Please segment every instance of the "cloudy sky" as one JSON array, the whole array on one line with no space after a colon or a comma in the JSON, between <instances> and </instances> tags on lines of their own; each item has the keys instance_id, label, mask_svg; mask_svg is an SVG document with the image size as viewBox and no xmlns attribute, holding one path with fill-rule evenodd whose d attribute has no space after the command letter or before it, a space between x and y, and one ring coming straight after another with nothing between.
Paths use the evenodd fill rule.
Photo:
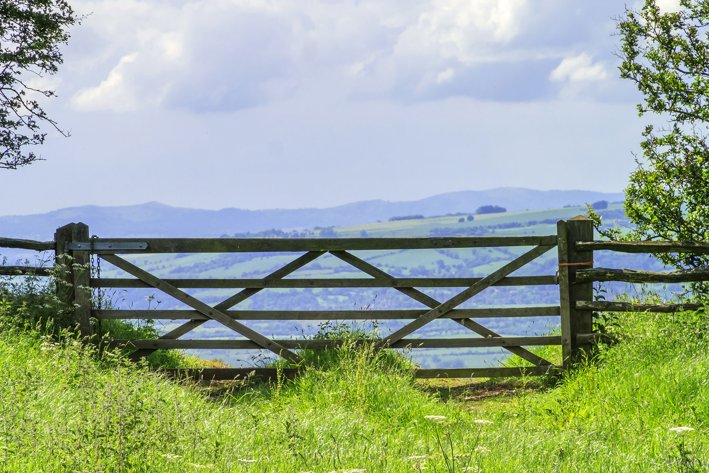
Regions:
<instances>
[{"instance_id":1,"label":"cloudy sky","mask_svg":"<svg viewBox=\"0 0 709 473\"><path fill-rule=\"evenodd\" d=\"M72 135L67 139L52 134L40 151L45 160L17 171L0 171L0 214L23 214L82 204L119 205L155 201L177 206L208 208L324 207L363 199L410 200L444 192L510 186L550 189L621 191L634 164L642 123L634 109L639 98L631 84L618 79L616 21L624 11L623 1L608 0L72 0L76 10L88 16L73 31L60 74L45 81L60 94L47 108Z\"/></svg>"}]
</instances>

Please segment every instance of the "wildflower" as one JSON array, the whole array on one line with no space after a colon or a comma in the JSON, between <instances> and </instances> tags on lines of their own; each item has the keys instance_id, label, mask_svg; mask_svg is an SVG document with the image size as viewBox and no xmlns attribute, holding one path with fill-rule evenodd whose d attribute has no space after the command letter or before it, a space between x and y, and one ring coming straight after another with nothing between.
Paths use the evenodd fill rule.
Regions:
<instances>
[{"instance_id":1,"label":"wildflower","mask_svg":"<svg viewBox=\"0 0 709 473\"><path fill-rule=\"evenodd\" d=\"M162 457L167 459L168 460L175 460L181 457L182 456L174 454L168 453L164 454L161 454Z\"/></svg>"},{"instance_id":2,"label":"wildflower","mask_svg":"<svg viewBox=\"0 0 709 473\"><path fill-rule=\"evenodd\" d=\"M674 427L669 429L670 431L678 433L682 433L695 430L694 428L685 426L680 426L678 427Z\"/></svg>"},{"instance_id":3,"label":"wildflower","mask_svg":"<svg viewBox=\"0 0 709 473\"><path fill-rule=\"evenodd\" d=\"M475 418L474 423L484 425L488 424L492 424L495 422L483 419L476 419Z\"/></svg>"},{"instance_id":4,"label":"wildflower","mask_svg":"<svg viewBox=\"0 0 709 473\"><path fill-rule=\"evenodd\" d=\"M448 419L447 418L446 416L436 415L428 415L424 417L424 418L435 423L441 423Z\"/></svg>"},{"instance_id":5,"label":"wildflower","mask_svg":"<svg viewBox=\"0 0 709 473\"><path fill-rule=\"evenodd\" d=\"M408 460L419 460L427 458L427 455L413 455L408 457Z\"/></svg>"},{"instance_id":6,"label":"wildflower","mask_svg":"<svg viewBox=\"0 0 709 473\"><path fill-rule=\"evenodd\" d=\"M243 463L255 463L258 461L255 459L237 459L238 462Z\"/></svg>"}]
</instances>

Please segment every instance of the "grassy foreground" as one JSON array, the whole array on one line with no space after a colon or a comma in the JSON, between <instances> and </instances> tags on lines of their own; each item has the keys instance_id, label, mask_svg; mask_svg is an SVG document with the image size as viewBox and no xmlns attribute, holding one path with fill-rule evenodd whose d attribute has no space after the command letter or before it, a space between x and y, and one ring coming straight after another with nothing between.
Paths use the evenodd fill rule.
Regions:
<instances>
[{"instance_id":1,"label":"grassy foreground","mask_svg":"<svg viewBox=\"0 0 709 473\"><path fill-rule=\"evenodd\" d=\"M442 396L415 383L387 357L345 348L323 369L312 369L294 381L238 388L215 394L193 386L182 386L109 355L99 361L91 351L69 337L58 343L36 333L9 329L0 333L0 470L10 472L62 471L102 472L121 471L328 472L332 471L401 472L619 471L628 472L704 471L709 464L706 439L709 425L709 355L705 317L688 314L655 316L644 314L623 316L618 335L628 335L619 345L601 351L599 362L579 369L554 387L481 401L466 401L476 390L457 395L459 388Z\"/></svg>"}]
</instances>

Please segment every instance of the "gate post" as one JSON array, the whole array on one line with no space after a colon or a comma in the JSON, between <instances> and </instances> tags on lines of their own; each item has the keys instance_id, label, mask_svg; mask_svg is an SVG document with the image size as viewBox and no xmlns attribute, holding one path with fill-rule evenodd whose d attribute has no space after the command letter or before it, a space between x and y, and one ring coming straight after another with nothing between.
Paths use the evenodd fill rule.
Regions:
<instances>
[{"instance_id":1,"label":"gate post","mask_svg":"<svg viewBox=\"0 0 709 473\"><path fill-rule=\"evenodd\" d=\"M69 308L82 336L89 337L93 334L90 320L91 316L90 258L90 252L85 250L72 250L67 247L71 243L90 243L88 226L83 223L72 223L55 230L55 260L57 264L62 266L62 272L58 278L56 290L58 298Z\"/></svg>"},{"instance_id":2,"label":"gate post","mask_svg":"<svg viewBox=\"0 0 709 473\"><path fill-rule=\"evenodd\" d=\"M593 313L589 310L578 310L575 303L580 300L593 301L593 283L576 284L576 272L580 269L593 268L593 251L576 251L575 245L577 241L593 241L594 232L593 221L583 216L578 216L566 221L561 220L557 222L558 240L558 257L559 265L558 274L560 293L560 300L562 351L563 362L564 368L569 368L571 364L582 359L584 355L590 352L592 341L588 340L581 342L577 339L577 334L591 334L593 329L592 322Z\"/></svg>"}]
</instances>

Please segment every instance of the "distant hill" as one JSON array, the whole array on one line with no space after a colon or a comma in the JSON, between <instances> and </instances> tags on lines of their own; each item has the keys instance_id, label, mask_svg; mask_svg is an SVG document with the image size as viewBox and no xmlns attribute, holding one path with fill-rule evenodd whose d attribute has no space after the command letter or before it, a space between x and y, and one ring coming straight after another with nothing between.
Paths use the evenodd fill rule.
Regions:
<instances>
[{"instance_id":1,"label":"distant hill","mask_svg":"<svg viewBox=\"0 0 709 473\"><path fill-rule=\"evenodd\" d=\"M253 232L271 229L292 229L363 224L398 216L419 214L426 216L443 215L451 213L471 213L480 206L492 204L501 206L510 211L544 209L589 203L601 200L620 201L624 198L621 193L606 193L577 190L561 190L543 191L520 188L499 188L483 191L466 191L446 193L415 201L391 202L380 200L363 201L327 208L250 210L234 208L218 210L208 210L172 207L155 202L138 205L114 207L88 206L66 208L42 214L0 217L0 236L37 239L51 239L55 229L70 222L85 222L90 226L91 232L102 236L123 237L139 236L148 237L154 236L210 237L236 233Z\"/></svg>"}]
</instances>

